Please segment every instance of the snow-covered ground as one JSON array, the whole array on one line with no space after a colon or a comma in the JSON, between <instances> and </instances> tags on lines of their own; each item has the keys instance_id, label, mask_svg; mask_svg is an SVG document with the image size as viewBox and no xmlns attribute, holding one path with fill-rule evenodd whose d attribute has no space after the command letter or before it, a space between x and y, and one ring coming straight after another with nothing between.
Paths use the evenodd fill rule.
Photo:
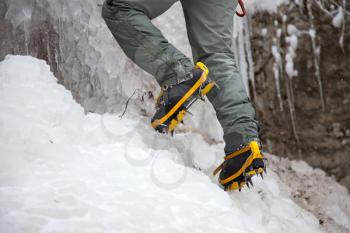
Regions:
<instances>
[{"instance_id":1,"label":"snow-covered ground","mask_svg":"<svg viewBox=\"0 0 350 233\"><path fill-rule=\"evenodd\" d=\"M31 57L8 56L0 65L0 232L61 232L200 232L277 232L350 232L350 199L347 191L319 170L313 170L305 163L280 160L276 157L269 156L271 162L268 176L263 180L254 178L254 189L229 194L220 189L210 173L222 157L223 144L208 145L199 132L190 132L178 134L173 138L155 133L149 125L149 119L129 113L122 119L115 115L84 114L83 108L74 101L70 92L57 83L45 62Z\"/></svg>"}]
</instances>

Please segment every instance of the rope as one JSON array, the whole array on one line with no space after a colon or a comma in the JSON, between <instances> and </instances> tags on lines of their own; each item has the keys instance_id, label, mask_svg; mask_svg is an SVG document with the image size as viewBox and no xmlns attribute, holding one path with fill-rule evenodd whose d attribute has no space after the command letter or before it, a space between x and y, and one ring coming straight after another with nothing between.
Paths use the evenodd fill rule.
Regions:
<instances>
[{"instance_id":1,"label":"rope","mask_svg":"<svg viewBox=\"0 0 350 233\"><path fill-rule=\"evenodd\" d=\"M242 17L244 17L246 15L246 11L243 0L238 0L239 5L242 11L243 12L240 12L236 11L237 16Z\"/></svg>"}]
</instances>

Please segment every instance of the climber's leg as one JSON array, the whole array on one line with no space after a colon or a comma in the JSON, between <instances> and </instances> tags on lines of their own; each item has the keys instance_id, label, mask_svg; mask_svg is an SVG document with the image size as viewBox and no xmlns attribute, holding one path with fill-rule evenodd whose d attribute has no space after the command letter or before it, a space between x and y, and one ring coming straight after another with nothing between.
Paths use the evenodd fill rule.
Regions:
<instances>
[{"instance_id":1,"label":"climber's leg","mask_svg":"<svg viewBox=\"0 0 350 233\"><path fill-rule=\"evenodd\" d=\"M160 31L151 23L151 19L155 18L164 12L178 0L106 0L103 6L102 15L111 31L121 47L129 58L146 71L151 74L157 79L158 83L162 86L175 84L185 80L189 77L194 67L191 61L166 40Z\"/></svg>"},{"instance_id":2,"label":"climber's leg","mask_svg":"<svg viewBox=\"0 0 350 233\"><path fill-rule=\"evenodd\" d=\"M240 145L248 142L254 139L258 138L258 124L255 118L255 111L247 94L238 69L235 60L234 54L231 48L233 31L233 18L237 4L237 0L182 0L186 21L188 34L192 49L194 60L202 61L209 69L209 77L217 83L221 90L209 92L208 96L216 111L218 119L224 130L225 138L231 138L225 142L228 150L233 150Z\"/></svg>"},{"instance_id":3,"label":"climber's leg","mask_svg":"<svg viewBox=\"0 0 350 233\"><path fill-rule=\"evenodd\" d=\"M209 92L213 85L207 78L207 70L201 63L195 68L191 61L166 40L158 29L151 23L151 19L157 17L169 8L176 0L107 0L104 5L102 14L108 26L121 47L124 51L134 62L154 76L163 88L162 96L158 100L157 111L152 119L152 125L157 131L164 132L173 132L178 123L182 122L182 119L193 103L199 98L203 98L205 94Z\"/></svg>"},{"instance_id":4,"label":"climber's leg","mask_svg":"<svg viewBox=\"0 0 350 233\"><path fill-rule=\"evenodd\" d=\"M203 62L209 68L209 77L217 83L219 90L215 89L207 95L209 99L215 108L218 119L222 126L224 131L225 150L226 156L224 163L215 170L214 174L220 171L219 182L223 185L226 190L240 189L242 186L251 182L251 177L258 174L262 174L265 169L265 162L260 150L258 135L258 123L255 118L255 111L247 94L238 69L235 60L234 54L231 47L233 32L233 19L238 0L181 0L186 18L187 30L192 49L194 60Z\"/></svg>"}]
</instances>

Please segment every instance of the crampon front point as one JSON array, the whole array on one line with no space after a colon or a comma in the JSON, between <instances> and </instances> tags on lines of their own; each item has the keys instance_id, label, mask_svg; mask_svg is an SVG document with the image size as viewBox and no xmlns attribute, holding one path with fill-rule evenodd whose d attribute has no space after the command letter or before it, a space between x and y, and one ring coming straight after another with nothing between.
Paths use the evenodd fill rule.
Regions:
<instances>
[{"instance_id":1,"label":"crampon front point","mask_svg":"<svg viewBox=\"0 0 350 233\"><path fill-rule=\"evenodd\" d=\"M166 100L157 112L153 118L151 124L153 128L162 133L168 133L173 134L176 127L179 123L183 123L183 119L188 112L188 109L199 99L204 100L204 96L211 91L216 84L208 78L209 70L203 63L199 62L196 65L196 69L201 71L199 77L194 77L195 81L191 86L186 86L183 93L181 94L180 98L172 98L168 96ZM167 90L162 90L159 98L166 94Z\"/></svg>"}]
</instances>

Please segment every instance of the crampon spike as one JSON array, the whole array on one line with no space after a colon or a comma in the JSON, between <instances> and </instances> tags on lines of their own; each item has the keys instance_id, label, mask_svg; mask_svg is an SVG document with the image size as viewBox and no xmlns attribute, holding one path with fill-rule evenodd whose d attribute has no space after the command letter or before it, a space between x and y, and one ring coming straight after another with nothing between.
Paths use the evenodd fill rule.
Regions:
<instances>
[{"instance_id":1,"label":"crampon spike","mask_svg":"<svg viewBox=\"0 0 350 233\"><path fill-rule=\"evenodd\" d=\"M254 170L257 176L259 173L259 169L256 169Z\"/></svg>"},{"instance_id":2,"label":"crampon spike","mask_svg":"<svg viewBox=\"0 0 350 233\"><path fill-rule=\"evenodd\" d=\"M248 180L247 185L249 183L253 188L254 185L251 178L247 179L247 182Z\"/></svg>"},{"instance_id":3,"label":"crampon spike","mask_svg":"<svg viewBox=\"0 0 350 233\"><path fill-rule=\"evenodd\" d=\"M267 170L265 165L263 168L264 173L267 175Z\"/></svg>"},{"instance_id":4,"label":"crampon spike","mask_svg":"<svg viewBox=\"0 0 350 233\"><path fill-rule=\"evenodd\" d=\"M264 177L262 173L259 173L262 179L264 179Z\"/></svg>"},{"instance_id":5,"label":"crampon spike","mask_svg":"<svg viewBox=\"0 0 350 233\"><path fill-rule=\"evenodd\" d=\"M250 179L250 177L246 176L245 175L244 173L244 182L250 190L250 183L249 185L248 179Z\"/></svg>"},{"instance_id":6,"label":"crampon spike","mask_svg":"<svg viewBox=\"0 0 350 233\"><path fill-rule=\"evenodd\" d=\"M239 191L240 193L242 189L244 185L243 183L243 186L241 182L238 182Z\"/></svg>"}]
</instances>

